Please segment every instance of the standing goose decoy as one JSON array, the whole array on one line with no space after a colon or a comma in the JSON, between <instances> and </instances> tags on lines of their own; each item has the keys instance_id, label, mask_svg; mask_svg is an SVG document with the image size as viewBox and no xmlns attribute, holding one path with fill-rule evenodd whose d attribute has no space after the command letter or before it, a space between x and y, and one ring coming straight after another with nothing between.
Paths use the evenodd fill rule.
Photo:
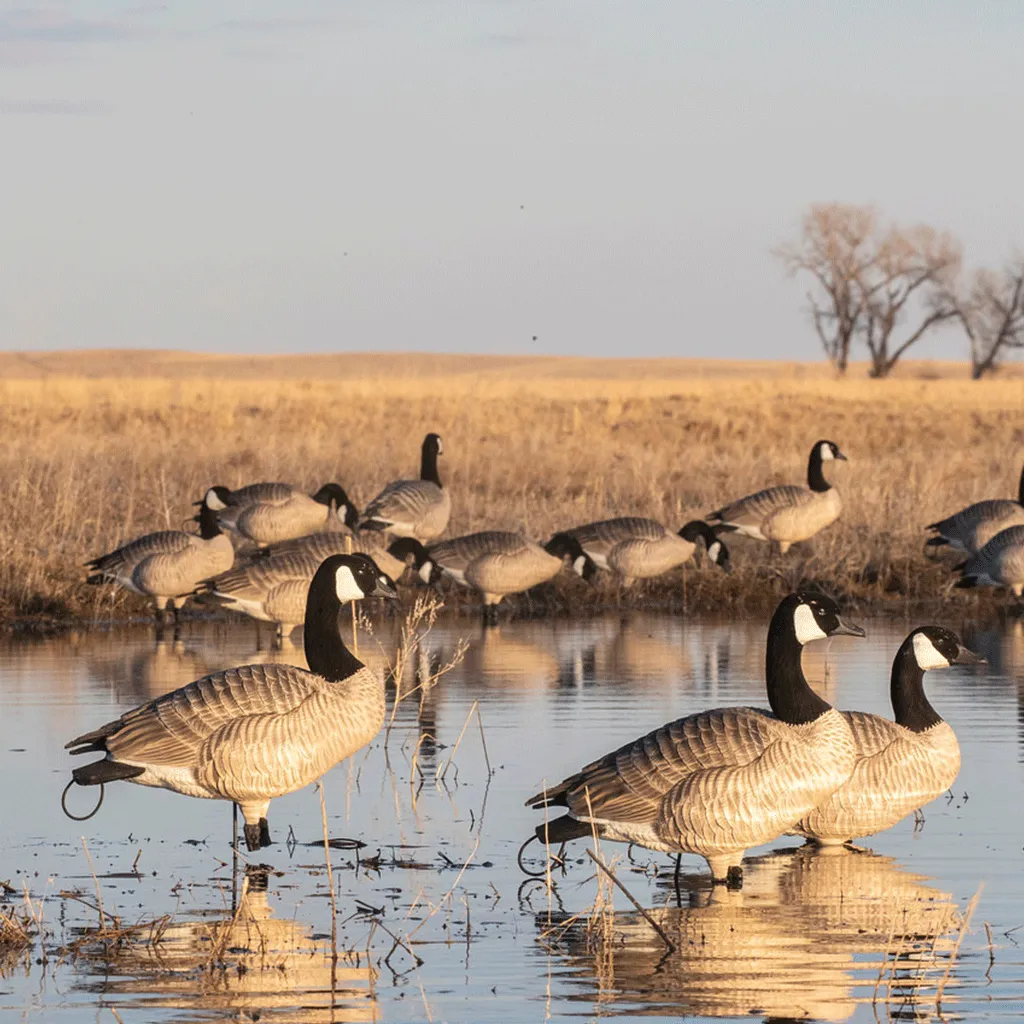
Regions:
<instances>
[{"instance_id":1,"label":"standing goose decoy","mask_svg":"<svg viewBox=\"0 0 1024 1024\"><path fill-rule=\"evenodd\" d=\"M698 520L689 521L676 534L655 520L636 517L623 517L591 523L556 534L575 538L585 553L598 568L622 575L627 586L639 578L655 577L673 569L689 560L696 552L698 540L703 540L709 560L729 572L729 551L705 522Z\"/></svg>"},{"instance_id":2,"label":"standing goose decoy","mask_svg":"<svg viewBox=\"0 0 1024 1024\"><path fill-rule=\"evenodd\" d=\"M380 534L353 534L329 531L281 543L258 553L257 557L200 583L194 593L199 603L212 604L247 615L258 621L274 622L277 627L277 638L282 640L304 621L307 595L315 573L325 559L335 554L360 553L369 555L386 577L397 578L405 570L405 563L387 552L382 546Z\"/></svg>"},{"instance_id":3,"label":"standing goose decoy","mask_svg":"<svg viewBox=\"0 0 1024 1024\"><path fill-rule=\"evenodd\" d=\"M441 437L435 433L428 433L422 443L420 479L392 481L366 507L360 527L364 530L385 531L397 537L410 537L425 543L441 535L447 527L451 511L451 496L443 486L438 473L437 459L443 452Z\"/></svg>"},{"instance_id":4,"label":"standing goose decoy","mask_svg":"<svg viewBox=\"0 0 1024 1024\"><path fill-rule=\"evenodd\" d=\"M180 531L160 531L146 535L84 564L90 573L85 581L92 585L113 583L140 595L152 598L155 604L158 623L162 622L168 608L177 622L179 607L203 578L229 569L234 562L234 551L230 538L221 531L216 512L204 501L195 519L201 528L198 535Z\"/></svg>"},{"instance_id":5,"label":"standing goose decoy","mask_svg":"<svg viewBox=\"0 0 1024 1024\"><path fill-rule=\"evenodd\" d=\"M778 543L781 554L785 554L793 543L808 539L838 519L843 508L840 494L825 478L822 464L835 460L847 460L834 441L820 440L812 447L808 461L807 488L794 485L784 485L769 488L740 499L708 515L706 521L718 531L735 531L744 536Z\"/></svg>"},{"instance_id":6,"label":"standing goose decoy","mask_svg":"<svg viewBox=\"0 0 1024 1024\"><path fill-rule=\"evenodd\" d=\"M846 781L855 763L855 743L845 717L812 690L802 672L801 655L804 644L834 635L864 636L863 629L843 623L831 598L797 592L783 599L772 618L767 637L766 684L771 711L750 707L721 708L691 715L667 724L592 763L555 786L535 794L525 803L532 808L567 807L568 814L536 827L534 838L556 844L592 834L665 852L701 854L708 862L713 881L742 885L742 858L747 848L775 839Z\"/></svg>"},{"instance_id":7,"label":"standing goose decoy","mask_svg":"<svg viewBox=\"0 0 1024 1024\"><path fill-rule=\"evenodd\" d=\"M235 533L242 539L250 541L261 547L303 536L335 524L353 529L358 521L358 511L343 488L336 483L325 484L311 496L285 483L258 483L232 491L218 485L208 489L203 499L218 515L221 526Z\"/></svg>"},{"instance_id":8,"label":"standing goose decoy","mask_svg":"<svg viewBox=\"0 0 1024 1024\"><path fill-rule=\"evenodd\" d=\"M517 533L502 531L486 531L444 541L427 548L427 564L417 555L416 567L422 578L434 583L440 575L449 577L462 585L479 591L483 595L485 620L490 623L497 622L497 606L506 595L523 592L551 579L560 571L566 557L570 558L578 574L589 579L596 569L575 538L567 535L556 535L543 547ZM400 541L391 547L394 554L404 553L406 549ZM426 576L428 563L431 568Z\"/></svg>"},{"instance_id":9,"label":"standing goose decoy","mask_svg":"<svg viewBox=\"0 0 1024 1024\"><path fill-rule=\"evenodd\" d=\"M899 648L892 666L890 691L895 721L864 712L842 712L853 733L856 746L856 765L848 780L790 830L824 845L838 845L885 830L949 789L960 769L960 751L954 731L932 707L923 689L924 672L957 664L976 664L984 660L964 647L955 633L934 625L912 630Z\"/></svg>"},{"instance_id":10,"label":"standing goose decoy","mask_svg":"<svg viewBox=\"0 0 1024 1024\"><path fill-rule=\"evenodd\" d=\"M947 518L928 525L926 529L935 533L926 542L926 549L946 546L972 554L976 553L996 535L1012 526L1024 525L1024 468L1022 468L1017 502L1010 499L993 499L980 501L967 507Z\"/></svg>"},{"instance_id":11,"label":"standing goose decoy","mask_svg":"<svg viewBox=\"0 0 1024 1024\"><path fill-rule=\"evenodd\" d=\"M1018 599L1024 595L1024 525L1016 525L1002 531L990 539L981 549L955 568L962 575L955 585L959 588L972 588L980 586L1008 587Z\"/></svg>"},{"instance_id":12,"label":"standing goose decoy","mask_svg":"<svg viewBox=\"0 0 1024 1024\"><path fill-rule=\"evenodd\" d=\"M73 769L73 782L86 787L118 780L167 789L193 797L232 800L241 808L245 822L244 837L250 851L271 843L266 816L270 799L301 789L371 741L383 723L385 708L384 682L353 656L342 641L338 621L342 603L373 595L396 596L392 581L381 574L369 556L333 555L320 566L309 589L305 615L305 654L311 670L279 664L255 664L209 675L137 708L65 745L73 755L95 751L105 753L104 759Z\"/></svg>"}]
</instances>

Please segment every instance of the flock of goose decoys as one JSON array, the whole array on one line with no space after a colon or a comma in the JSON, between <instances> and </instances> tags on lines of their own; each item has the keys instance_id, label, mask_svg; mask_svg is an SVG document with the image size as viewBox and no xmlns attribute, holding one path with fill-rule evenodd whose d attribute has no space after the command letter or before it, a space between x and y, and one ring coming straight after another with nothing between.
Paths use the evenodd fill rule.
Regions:
<instances>
[{"instance_id":1,"label":"flock of goose decoys","mask_svg":"<svg viewBox=\"0 0 1024 1024\"><path fill-rule=\"evenodd\" d=\"M389 483L360 515L340 485L326 484L312 497L284 484L257 484L234 491L212 486L198 503L199 535L172 531L149 534L89 563L89 583L112 582L154 599L160 618L193 595L278 625L282 632L301 622L308 669L278 664L251 665L214 673L142 705L66 744L73 754L100 753L102 758L74 769L71 785L100 786L119 779L193 796L233 801L243 811L245 842L251 851L269 845L268 802L309 784L375 738L385 718L385 682L348 651L338 626L341 605L373 596L397 597L395 581L410 565L425 583L443 576L481 592L488 618L502 598L552 578L567 561L585 579L604 569L631 580L663 573L691 558L702 541L709 561L727 570L730 557L720 535L731 532L778 544L780 551L817 533L841 514L841 499L822 471L826 463L846 458L832 441L818 441L810 451L807 487L777 486L740 499L674 533L653 520L632 517L607 520L557 532L544 546L502 530L443 540L452 501L437 472L442 439L429 433L423 442L420 478ZM802 589L779 603L768 628L765 682L769 708L720 707L674 721L607 754L526 801L546 816L522 849L538 840L547 847L594 835L674 854L695 853L706 858L714 881L740 886L744 851L787 833L824 845L841 844L886 829L948 789L961 766L956 736L927 700L922 683L926 670L981 661L947 628L926 625L910 632L895 656L889 685L894 719L834 709L809 686L800 663L804 645L830 636L864 636L862 628L844 623L832 598ZM1024 585L1024 504L1007 501L982 502L930 526L930 547L949 546L970 554L961 568L961 585Z\"/></svg>"}]
</instances>

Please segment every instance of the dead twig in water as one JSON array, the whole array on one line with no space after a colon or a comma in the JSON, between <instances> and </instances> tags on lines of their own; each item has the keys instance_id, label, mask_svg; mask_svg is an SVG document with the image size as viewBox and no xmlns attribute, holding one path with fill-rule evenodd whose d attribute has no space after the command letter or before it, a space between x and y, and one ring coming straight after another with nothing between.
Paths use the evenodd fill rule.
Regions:
<instances>
[{"instance_id":1,"label":"dead twig in water","mask_svg":"<svg viewBox=\"0 0 1024 1024\"><path fill-rule=\"evenodd\" d=\"M329 888L331 911L331 941L332 963L332 984L338 957L337 946L337 912L332 865L330 855L331 844L330 840L324 793L324 783L322 777L317 784L319 793L323 834L323 844Z\"/></svg>"},{"instance_id":2,"label":"dead twig in water","mask_svg":"<svg viewBox=\"0 0 1024 1024\"><path fill-rule=\"evenodd\" d=\"M979 901L984 888L984 882L978 888L966 908L957 937L950 952L946 970L938 985L935 1002L937 1011L941 1014L942 1010L941 1005L943 992L951 973L964 937L969 927L970 921Z\"/></svg>"},{"instance_id":3,"label":"dead twig in water","mask_svg":"<svg viewBox=\"0 0 1024 1024\"><path fill-rule=\"evenodd\" d=\"M632 895L624 885L593 851L588 848L584 851L595 864L630 901L636 909L652 927L662 940L670 952L676 952L676 947L662 928Z\"/></svg>"}]
</instances>

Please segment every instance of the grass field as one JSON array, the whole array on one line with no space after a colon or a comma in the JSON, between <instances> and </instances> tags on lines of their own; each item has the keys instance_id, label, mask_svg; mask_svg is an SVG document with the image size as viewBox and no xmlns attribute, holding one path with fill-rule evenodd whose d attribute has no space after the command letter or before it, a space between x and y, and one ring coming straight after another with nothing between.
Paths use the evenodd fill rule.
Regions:
<instances>
[{"instance_id":1,"label":"grass field","mask_svg":"<svg viewBox=\"0 0 1024 1024\"><path fill-rule=\"evenodd\" d=\"M841 521L781 559L754 541L732 540L734 571L728 578L713 568L688 569L684 587L688 611L762 610L790 585L812 578L861 606L900 611L938 606L950 573L922 556L923 525L981 497L1015 496L1024 453L1024 376L1009 372L992 381L969 382L964 366L909 363L898 380L868 381L857 367L851 379L835 381L824 366L672 360L617 361L403 355L228 359L157 353L0 356L0 418L6 442L0 460L6 507L1 527L0 612L6 622L99 619L143 612L143 602L107 588L85 587L81 562L145 531L181 526L207 485L281 479L312 489L336 479L361 506L389 479L416 474L421 435L436 429L446 440L441 472L454 497L450 535L486 528L517 529L542 540L559 528L613 515L648 514L674 527L749 491L775 483L804 481L808 448L819 438L835 439L851 459L834 473L846 506ZM684 577L678 572L625 593L609 582L592 589L569 577L538 596L563 611L646 602L682 606ZM996 609L1006 598L956 592L949 607Z\"/></svg>"}]
</instances>

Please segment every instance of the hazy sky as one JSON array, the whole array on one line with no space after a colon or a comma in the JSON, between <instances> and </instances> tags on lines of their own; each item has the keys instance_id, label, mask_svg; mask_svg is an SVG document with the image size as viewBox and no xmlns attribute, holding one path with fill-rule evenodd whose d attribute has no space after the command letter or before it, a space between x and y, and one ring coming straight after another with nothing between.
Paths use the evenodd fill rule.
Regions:
<instances>
[{"instance_id":1,"label":"hazy sky","mask_svg":"<svg viewBox=\"0 0 1024 1024\"><path fill-rule=\"evenodd\" d=\"M7 349L143 346L240 351L379 349L816 358L820 349L802 310L804 286L785 279L769 250L797 229L802 211L815 199L874 203L898 220L925 220L958 234L972 262L997 264L1024 242L1024 135L1021 131L1024 3L1007 2L727 2L564 0L281 0L120 5L98 0L0 8L0 345ZM958 334L918 353L960 353Z\"/></svg>"}]
</instances>

